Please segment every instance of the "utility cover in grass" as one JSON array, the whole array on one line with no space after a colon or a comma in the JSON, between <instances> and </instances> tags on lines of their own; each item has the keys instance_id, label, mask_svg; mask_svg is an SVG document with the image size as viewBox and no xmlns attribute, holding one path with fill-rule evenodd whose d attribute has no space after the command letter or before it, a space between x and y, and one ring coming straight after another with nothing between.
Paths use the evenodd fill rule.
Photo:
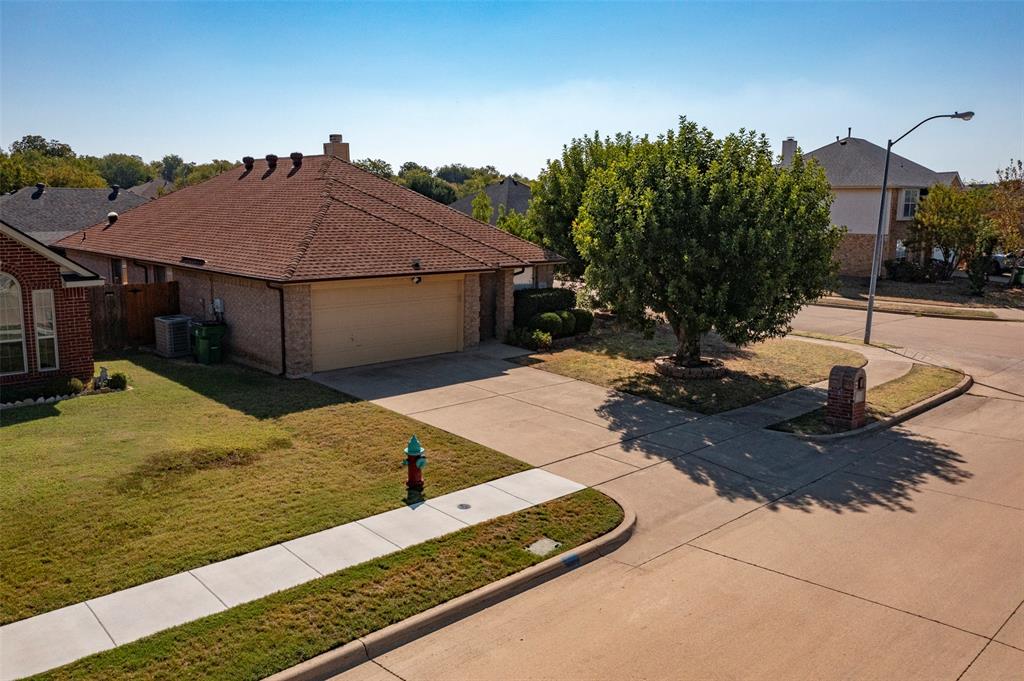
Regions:
<instances>
[{"instance_id":1,"label":"utility cover in grass","mask_svg":"<svg viewBox=\"0 0 1024 681\"><path fill-rule=\"evenodd\" d=\"M527 546L527 550L538 556L543 556L547 555L560 547L562 544L546 537L544 537Z\"/></svg>"}]
</instances>

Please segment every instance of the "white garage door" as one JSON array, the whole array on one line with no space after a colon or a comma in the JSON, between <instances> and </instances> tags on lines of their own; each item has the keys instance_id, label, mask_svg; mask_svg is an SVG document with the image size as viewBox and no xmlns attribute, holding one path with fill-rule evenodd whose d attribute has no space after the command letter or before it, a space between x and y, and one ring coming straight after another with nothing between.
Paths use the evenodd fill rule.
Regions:
<instances>
[{"instance_id":1,"label":"white garage door","mask_svg":"<svg viewBox=\"0 0 1024 681\"><path fill-rule=\"evenodd\" d=\"M313 285L311 292L312 350L314 372L462 350L463 276L453 276L423 277L418 285L410 277Z\"/></svg>"}]
</instances>

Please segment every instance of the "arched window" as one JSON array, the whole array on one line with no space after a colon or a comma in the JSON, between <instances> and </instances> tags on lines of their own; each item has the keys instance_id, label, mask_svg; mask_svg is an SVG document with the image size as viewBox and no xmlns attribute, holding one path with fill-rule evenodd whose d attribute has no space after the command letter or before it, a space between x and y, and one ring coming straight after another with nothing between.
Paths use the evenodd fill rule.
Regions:
<instances>
[{"instance_id":1,"label":"arched window","mask_svg":"<svg viewBox=\"0 0 1024 681\"><path fill-rule=\"evenodd\" d=\"M21 288L16 279L8 274L0 272L0 374L11 374L27 372Z\"/></svg>"}]
</instances>

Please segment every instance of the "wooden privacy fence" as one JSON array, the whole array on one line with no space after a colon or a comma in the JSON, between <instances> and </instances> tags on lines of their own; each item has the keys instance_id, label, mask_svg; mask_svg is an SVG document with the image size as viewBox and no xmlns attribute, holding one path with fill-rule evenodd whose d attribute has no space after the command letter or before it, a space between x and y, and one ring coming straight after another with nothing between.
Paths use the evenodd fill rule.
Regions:
<instances>
[{"instance_id":1,"label":"wooden privacy fence","mask_svg":"<svg viewBox=\"0 0 1024 681\"><path fill-rule=\"evenodd\" d=\"M178 282L169 282L120 285L108 285L90 288L93 342L95 352L118 350L155 343L154 317L179 313Z\"/></svg>"}]
</instances>

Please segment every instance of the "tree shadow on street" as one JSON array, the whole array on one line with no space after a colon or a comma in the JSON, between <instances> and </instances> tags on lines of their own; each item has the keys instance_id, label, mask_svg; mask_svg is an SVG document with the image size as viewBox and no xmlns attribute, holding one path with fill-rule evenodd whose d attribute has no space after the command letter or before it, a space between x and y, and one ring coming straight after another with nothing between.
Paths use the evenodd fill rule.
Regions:
<instances>
[{"instance_id":1,"label":"tree shadow on street","mask_svg":"<svg viewBox=\"0 0 1024 681\"><path fill-rule=\"evenodd\" d=\"M670 465L689 481L712 489L721 499L770 503L768 509L792 508L810 512L820 509L835 512L863 512L875 508L913 513L913 496L929 482L962 483L974 476L966 467L963 456L937 440L900 428L830 441L810 441L787 434L744 425L731 420L728 413L697 419L651 433L649 413L645 415L632 396L615 393L602 405L601 413L610 420L610 426L625 435L622 447L631 456Z\"/></svg>"}]
</instances>

